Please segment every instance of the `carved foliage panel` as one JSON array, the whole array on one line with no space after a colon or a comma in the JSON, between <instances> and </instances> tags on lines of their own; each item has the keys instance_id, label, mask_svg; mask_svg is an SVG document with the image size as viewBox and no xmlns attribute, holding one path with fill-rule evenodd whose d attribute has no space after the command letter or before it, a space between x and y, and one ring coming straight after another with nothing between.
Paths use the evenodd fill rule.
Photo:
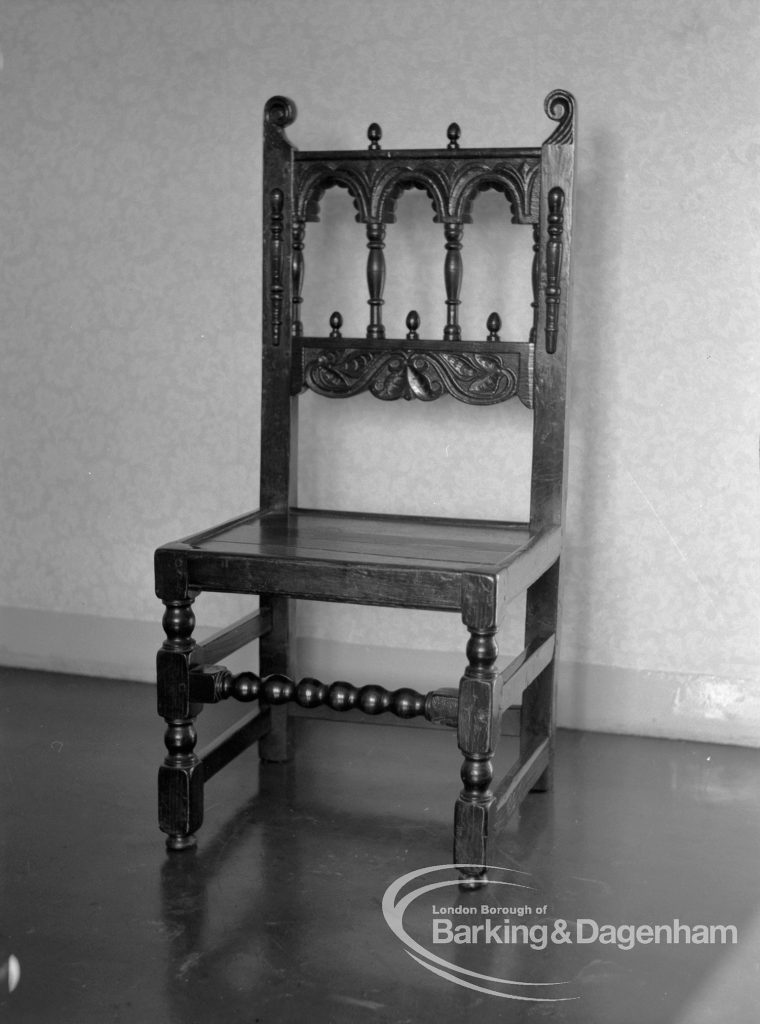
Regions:
<instances>
[{"instance_id":1,"label":"carved foliage panel","mask_svg":"<svg viewBox=\"0 0 760 1024\"><path fill-rule=\"evenodd\" d=\"M518 395L526 405L530 405L531 395L527 365L521 367L521 360L529 355L525 345L526 352L489 353L462 351L438 351L398 348L379 350L351 347L310 352L303 368L303 386L323 396L337 398L349 397L367 391L382 400L391 401L399 399L433 401L447 394L470 405L489 405L501 402Z\"/></svg>"}]
</instances>

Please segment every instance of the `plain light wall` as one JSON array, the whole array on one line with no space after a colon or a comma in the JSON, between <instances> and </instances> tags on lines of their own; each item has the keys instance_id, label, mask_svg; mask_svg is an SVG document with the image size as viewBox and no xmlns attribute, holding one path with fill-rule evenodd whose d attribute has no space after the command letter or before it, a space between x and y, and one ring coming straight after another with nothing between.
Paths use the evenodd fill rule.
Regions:
<instances>
[{"instance_id":1,"label":"plain light wall","mask_svg":"<svg viewBox=\"0 0 760 1024\"><path fill-rule=\"evenodd\" d=\"M260 0L9 0L0 10L0 149L2 504L0 661L149 679L161 610L152 589L152 551L158 544L255 507L257 502L261 111L270 94L288 94L300 110L289 137L304 148L363 148L368 123L380 120L388 146L441 146L451 119L461 124L464 144L539 144L554 128L542 112L543 97L557 86L571 90L579 101L570 470L563 632L564 724L760 744L758 477L758 162L760 10L754 0L729 3L585 0ZM324 404L307 396L302 498L400 511L508 513L527 461L506 438L505 425L525 441L527 420L518 406L474 411L452 403L329 403L342 431L331 433ZM374 644L446 655L465 641L462 625L450 617L313 606L303 609L302 630L320 651L329 633L354 652ZM415 275L409 248L389 272L388 312L416 304L396 286ZM198 621L219 626L241 611L241 598L199 600ZM473 465L479 425L497 454L492 480ZM307 264L307 298L322 291ZM431 221L425 242L444 250ZM363 288L363 252L354 272Z\"/></svg>"}]
</instances>

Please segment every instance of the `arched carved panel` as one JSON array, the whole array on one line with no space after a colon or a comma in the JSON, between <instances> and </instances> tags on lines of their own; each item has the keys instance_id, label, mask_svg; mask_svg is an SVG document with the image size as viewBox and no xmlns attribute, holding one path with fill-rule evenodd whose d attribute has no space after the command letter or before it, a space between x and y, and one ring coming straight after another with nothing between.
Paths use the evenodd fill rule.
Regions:
<instances>
[{"instance_id":1,"label":"arched carved panel","mask_svg":"<svg viewBox=\"0 0 760 1024\"><path fill-rule=\"evenodd\" d=\"M452 184L451 211L453 218L459 221L470 222L472 202L479 192L491 189L504 195L509 203L514 224L528 224L537 222L539 211L539 160L525 160L520 162L507 162L468 164L462 169Z\"/></svg>"},{"instance_id":2,"label":"arched carved panel","mask_svg":"<svg viewBox=\"0 0 760 1024\"><path fill-rule=\"evenodd\" d=\"M295 176L295 215L298 220L318 221L320 203L327 189L336 186L346 188L353 198L357 222L395 223L397 200L409 188L419 188L430 196L436 223L467 223L471 220L470 205L478 192L491 187L507 196L514 223L535 223L538 218L538 172L540 151L501 152L498 157L484 157L479 153L469 158L460 150L455 160L449 152L389 164L383 161L383 153L351 154L352 159L339 161L296 159Z\"/></svg>"},{"instance_id":3,"label":"arched carved panel","mask_svg":"<svg viewBox=\"0 0 760 1024\"><path fill-rule=\"evenodd\" d=\"M369 218L370 208L370 184L362 173L360 168L332 163L318 163L297 168L295 184L295 213L298 220L315 222L319 220L320 203L327 189L333 187L341 187L346 189L352 197L358 221L366 223Z\"/></svg>"},{"instance_id":4,"label":"arched carved panel","mask_svg":"<svg viewBox=\"0 0 760 1024\"><path fill-rule=\"evenodd\" d=\"M446 176L433 167L416 166L411 161L402 166L397 164L382 168L373 180L372 202L373 218L388 223L395 223L396 217L397 201L403 192L413 188L419 189L427 193L431 200L436 222L444 221L448 213L448 202L449 188Z\"/></svg>"}]
</instances>

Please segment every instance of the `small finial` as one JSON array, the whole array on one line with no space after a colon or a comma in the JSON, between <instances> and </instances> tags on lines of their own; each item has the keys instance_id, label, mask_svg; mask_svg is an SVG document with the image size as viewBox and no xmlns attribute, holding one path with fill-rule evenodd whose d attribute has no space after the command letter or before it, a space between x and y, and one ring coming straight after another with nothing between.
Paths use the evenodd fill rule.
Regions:
<instances>
[{"instance_id":1,"label":"small finial","mask_svg":"<svg viewBox=\"0 0 760 1024\"><path fill-rule=\"evenodd\" d=\"M380 125L376 123L372 123L369 127L367 132L367 136L370 141L370 144L368 148L371 151L376 151L380 150L380 140L382 137L382 131Z\"/></svg>"},{"instance_id":2,"label":"small finial","mask_svg":"<svg viewBox=\"0 0 760 1024\"><path fill-rule=\"evenodd\" d=\"M489 332L487 340L491 342L496 342L500 341L499 334L502 324L500 316L496 312L492 312L488 318L486 326Z\"/></svg>"},{"instance_id":3,"label":"small finial","mask_svg":"<svg viewBox=\"0 0 760 1024\"><path fill-rule=\"evenodd\" d=\"M413 341L419 340L418 330L420 325L420 318L418 312L415 310L411 310L406 318L406 325L408 330L407 339Z\"/></svg>"},{"instance_id":4,"label":"small finial","mask_svg":"<svg viewBox=\"0 0 760 1024\"><path fill-rule=\"evenodd\" d=\"M329 322L332 329L330 336L332 338L340 339L342 337L341 332L341 328L343 324L343 317L337 310L330 315Z\"/></svg>"},{"instance_id":5,"label":"small finial","mask_svg":"<svg viewBox=\"0 0 760 1024\"><path fill-rule=\"evenodd\" d=\"M450 150L459 150L459 139L461 135L461 130L459 125L454 122L449 125L447 132L447 136L449 140L447 148Z\"/></svg>"}]
</instances>

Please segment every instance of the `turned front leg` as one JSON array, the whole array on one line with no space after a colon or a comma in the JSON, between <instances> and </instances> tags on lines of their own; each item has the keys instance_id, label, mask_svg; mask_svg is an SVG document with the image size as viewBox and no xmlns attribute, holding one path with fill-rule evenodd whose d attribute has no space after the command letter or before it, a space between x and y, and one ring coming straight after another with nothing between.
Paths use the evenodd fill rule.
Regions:
<instances>
[{"instance_id":1,"label":"turned front leg","mask_svg":"<svg viewBox=\"0 0 760 1024\"><path fill-rule=\"evenodd\" d=\"M463 877L475 880L484 877L487 861L487 849L489 809L492 802L493 757L497 736L494 708L494 693L498 674L494 668L499 649L495 639L496 628L483 629L471 629L467 647L468 665L459 686L458 743L464 757L461 772L463 787L455 807L454 861L458 865L471 865L460 869Z\"/></svg>"},{"instance_id":2,"label":"turned front leg","mask_svg":"<svg viewBox=\"0 0 760 1024\"><path fill-rule=\"evenodd\" d=\"M192 635L195 624L191 598L179 601L167 601L163 622L166 639L157 656L158 712L166 721L165 742L167 754L159 772L159 826L167 835L167 848L172 851L188 849L195 845L195 834L203 821L203 771L201 762L195 753L197 738L194 721L202 706L189 701L190 655L195 645Z\"/></svg>"}]
</instances>

